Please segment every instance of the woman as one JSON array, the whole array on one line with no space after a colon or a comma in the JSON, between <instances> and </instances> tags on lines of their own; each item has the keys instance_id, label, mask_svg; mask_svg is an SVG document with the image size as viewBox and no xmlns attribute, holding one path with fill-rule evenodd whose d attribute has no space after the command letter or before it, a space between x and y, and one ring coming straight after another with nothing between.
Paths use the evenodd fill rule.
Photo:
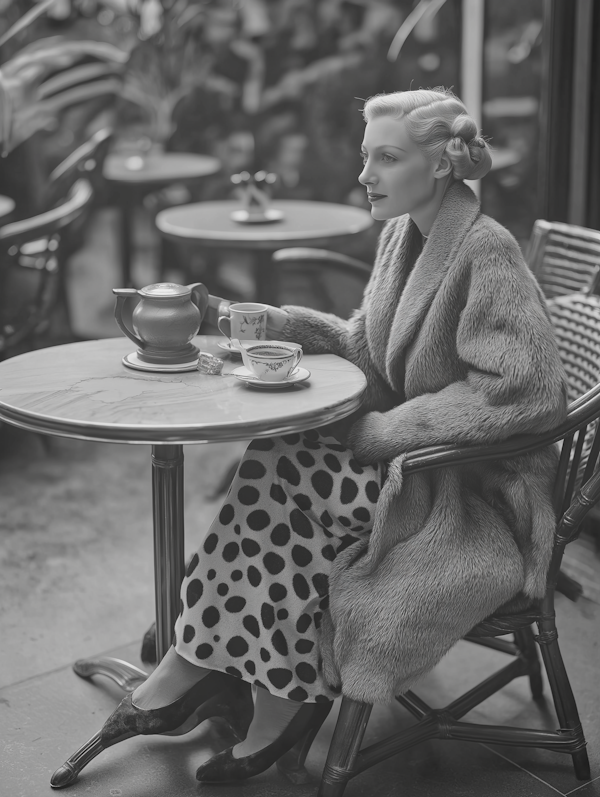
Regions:
<instances>
[{"instance_id":1,"label":"woman","mask_svg":"<svg viewBox=\"0 0 600 797\"><path fill-rule=\"evenodd\" d=\"M216 714L233 701L230 684L242 679L258 685L253 719L245 740L202 764L196 777L203 782L243 779L263 771L304 736L307 748L338 694L367 702L389 701L409 688L476 624L504 604L535 599L544 593L554 520L550 497L555 458L553 449L515 459L402 476L404 452L436 444L490 443L523 432L540 433L561 423L566 411L564 376L542 296L510 232L480 212L478 200L462 180L482 177L492 165L488 148L460 100L445 90L419 90L375 96L365 103L364 168L358 181L365 186L375 219L388 220L381 234L375 265L362 306L349 321L301 307L270 308L268 336L302 343L305 352L339 354L361 367L368 380L362 409L346 421L321 430L256 441L249 446L223 506L186 571L174 644L151 677L120 705L104 727L99 749L136 733L160 733ZM77 773L66 765L54 775L59 786L73 781Z\"/></svg>"}]
</instances>

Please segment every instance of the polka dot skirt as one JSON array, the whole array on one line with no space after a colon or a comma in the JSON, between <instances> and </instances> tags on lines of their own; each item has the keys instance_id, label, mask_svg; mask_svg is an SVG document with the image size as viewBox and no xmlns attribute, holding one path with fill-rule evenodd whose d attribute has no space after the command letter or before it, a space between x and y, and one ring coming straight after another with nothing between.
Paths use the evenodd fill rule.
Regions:
<instances>
[{"instance_id":1,"label":"polka dot skirt","mask_svg":"<svg viewBox=\"0 0 600 797\"><path fill-rule=\"evenodd\" d=\"M176 652L194 664L228 673L268 689L274 695L300 701L315 702L334 699L337 695L323 682L317 635L323 610L327 607L329 569L338 552L370 531L383 477L383 465L361 467L348 448L314 430L303 433L253 441L247 449L219 514L210 527L200 548L191 559L181 588L182 610L175 627Z\"/></svg>"}]
</instances>

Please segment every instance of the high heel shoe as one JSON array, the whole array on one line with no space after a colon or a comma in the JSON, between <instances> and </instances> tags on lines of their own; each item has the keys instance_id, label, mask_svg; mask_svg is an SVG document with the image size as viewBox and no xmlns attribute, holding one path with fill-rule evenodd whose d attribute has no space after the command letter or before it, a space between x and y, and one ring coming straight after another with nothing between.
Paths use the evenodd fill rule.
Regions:
<instances>
[{"instance_id":1,"label":"high heel shoe","mask_svg":"<svg viewBox=\"0 0 600 797\"><path fill-rule=\"evenodd\" d=\"M197 769L196 779L203 783L219 783L244 780L263 772L298 744L297 766L301 769L315 736L332 708L333 702L327 703L307 703L303 704L281 735L273 742L257 752L239 759L233 756L232 748L227 749L207 761Z\"/></svg>"},{"instance_id":2,"label":"high heel shoe","mask_svg":"<svg viewBox=\"0 0 600 797\"><path fill-rule=\"evenodd\" d=\"M245 690L230 676L217 671L213 671L192 687L189 691L167 706L146 710L136 707L130 694L125 697L106 721L102 729L80 748L51 776L51 787L60 788L73 784L83 768L101 752L111 746L134 736L161 734L176 732L185 733L206 719L221 715L227 720L235 734L240 740L244 738L252 717L248 701L252 702L250 687Z\"/></svg>"}]
</instances>

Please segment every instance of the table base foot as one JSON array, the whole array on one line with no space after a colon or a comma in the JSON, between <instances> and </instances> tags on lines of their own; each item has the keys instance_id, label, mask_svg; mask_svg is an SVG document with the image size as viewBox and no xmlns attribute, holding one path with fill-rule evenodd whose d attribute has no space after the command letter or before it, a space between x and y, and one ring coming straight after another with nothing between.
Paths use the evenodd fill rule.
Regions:
<instances>
[{"instance_id":1,"label":"table base foot","mask_svg":"<svg viewBox=\"0 0 600 797\"><path fill-rule=\"evenodd\" d=\"M147 679L148 674L139 668L123 660L111 657L97 657L99 658L81 659L73 663L73 669L76 674L84 678L89 678L94 675L103 675L111 679L126 692L132 692L143 682Z\"/></svg>"}]
</instances>

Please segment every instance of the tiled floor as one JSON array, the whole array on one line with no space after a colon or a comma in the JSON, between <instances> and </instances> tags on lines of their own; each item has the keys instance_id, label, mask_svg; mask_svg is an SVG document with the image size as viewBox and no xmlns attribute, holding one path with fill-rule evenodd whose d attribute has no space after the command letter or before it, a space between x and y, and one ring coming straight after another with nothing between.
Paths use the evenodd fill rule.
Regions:
<instances>
[{"instance_id":1,"label":"tiled floor","mask_svg":"<svg viewBox=\"0 0 600 797\"><path fill-rule=\"evenodd\" d=\"M0 430L0 511L9 520L0 527L0 797L36 797L50 793L49 778L54 769L99 728L120 697L119 689L101 676L91 683L74 676L69 664L77 658L109 651L138 665L139 641L153 614L149 451L147 446L115 446L54 439L45 447L38 436L6 428ZM558 596L557 609L561 645L579 705L592 765L592 782L582 784L575 780L568 756L528 749L494 748L452 741L430 741L396 756L357 777L347 788L346 797L482 797L550 797L555 794L600 797L600 657L598 649L600 605L586 596L574 604ZM77 784L63 792L69 797L305 797L314 796L336 718L335 709L318 736L307 761L312 783L300 787L288 784L275 769L237 786L200 786L194 779L195 769L209 753L227 743L218 726L208 722L183 738L135 738L107 750L84 770ZM98 335L115 334L110 289L115 283L114 214L103 210L90 234L89 246L78 255L73 281L76 325ZM209 497L226 465L242 450L239 445L186 447L187 550L191 551L219 505ZM506 661L502 654L464 642L457 645L416 691L431 704L440 707ZM546 684L545 702L531 701L527 681L519 678L464 719L555 729L557 724ZM375 707L368 729L365 744L414 722L399 705ZM600 562L592 544L589 549L588 578L600 583ZM153 281L152 266L141 260L136 267Z\"/></svg>"}]
</instances>

